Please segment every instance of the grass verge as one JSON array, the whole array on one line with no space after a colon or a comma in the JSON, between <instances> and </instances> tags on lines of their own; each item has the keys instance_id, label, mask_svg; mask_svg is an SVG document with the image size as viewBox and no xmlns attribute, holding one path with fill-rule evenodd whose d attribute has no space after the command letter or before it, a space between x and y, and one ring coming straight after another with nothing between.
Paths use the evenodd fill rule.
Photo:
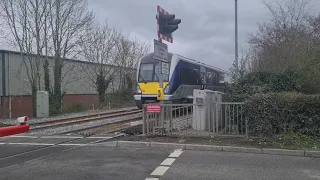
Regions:
<instances>
[{"instance_id":1,"label":"grass verge","mask_svg":"<svg viewBox=\"0 0 320 180\"><path fill-rule=\"evenodd\" d=\"M276 148L286 149L297 150L297 149L302 150L320 150L320 141L313 138L309 136L301 134L302 133L286 132L288 133L283 133L279 135L277 135L272 138L266 139L263 141L265 142Z\"/></svg>"},{"instance_id":2,"label":"grass verge","mask_svg":"<svg viewBox=\"0 0 320 180\"><path fill-rule=\"evenodd\" d=\"M248 138L240 137L225 136L207 137L190 137L168 136L149 136L147 137L143 136L127 135L129 136L120 137L116 140L132 141L155 142L173 143L194 144L208 145L227 146L231 146L255 148L273 148L280 149L303 150L320 150L320 141L314 139L308 136L297 133L283 133L285 134L277 135L271 138L256 138L252 137Z\"/></svg>"}]
</instances>

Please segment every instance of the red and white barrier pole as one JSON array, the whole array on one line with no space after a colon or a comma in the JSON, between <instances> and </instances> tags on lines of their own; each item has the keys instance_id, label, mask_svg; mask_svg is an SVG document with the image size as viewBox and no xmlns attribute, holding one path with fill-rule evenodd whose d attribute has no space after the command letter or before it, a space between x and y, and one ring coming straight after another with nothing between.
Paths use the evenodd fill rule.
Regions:
<instances>
[{"instance_id":1,"label":"red and white barrier pole","mask_svg":"<svg viewBox=\"0 0 320 180\"><path fill-rule=\"evenodd\" d=\"M18 120L19 125L14 126L4 127L0 128L0 137L8 136L18 134L29 132L30 127L28 126L30 125L26 124L28 120L28 117L26 116L22 116L24 117L20 117L16 120Z\"/></svg>"}]
</instances>

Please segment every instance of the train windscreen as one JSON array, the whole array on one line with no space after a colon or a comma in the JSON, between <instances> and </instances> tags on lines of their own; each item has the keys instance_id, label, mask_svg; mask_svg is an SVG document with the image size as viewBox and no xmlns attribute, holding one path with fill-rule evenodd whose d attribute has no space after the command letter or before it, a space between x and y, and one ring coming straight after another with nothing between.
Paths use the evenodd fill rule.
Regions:
<instances>
[{"instance_id":1,"label":"train windscreen","mask_svg":"<svg viewBox=\"0 0 320 180\"><path fill-rule=\"evenodd\" d=\"M139 82L151 82L153 78L154 70L154 64L141 64L140 67L139 78Z\"/></svg>"},{"instance_id":2,"label":"train windscreen","mask_svg":"<svg viewBox=\"0 0 320 180\"><path fill-rule=\"evenodd\" d=\"M156 63L155 66L155 70L154 79L152 80L156 81L159 81L158 76L159 78L160 74L159 63ZM169 74L163 74L163 80L164 82L168 82L169 78Z\"/></svg>"},{"instance_id":3,"label":"train windscreen","mask_svg":"<svg viewBox=\"0 0 320 180\"><path fill-rule=\"evenodd\" d=\"M140 68L138 82L157 82L159 81L158 77L160 76L159 65L158 63L144 63L140 65ZM168 82L169 78L169 74L163 74L163 80L164 82Z\"/></svg>"}]
</instances>

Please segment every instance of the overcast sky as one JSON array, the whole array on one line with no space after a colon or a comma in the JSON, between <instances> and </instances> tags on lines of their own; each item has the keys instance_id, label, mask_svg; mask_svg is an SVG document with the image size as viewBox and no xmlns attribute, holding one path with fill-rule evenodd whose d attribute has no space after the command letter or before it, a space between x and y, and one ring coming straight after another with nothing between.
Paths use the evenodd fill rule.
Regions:
<instances>
[{"instance_id":1,"label":"overcast sky","mask_svg":"<svg viewBox=\"0 0 320 180\"><path fill-rule=\"evenodd\" d=\"M169 51L187 57L203 62L207 64L227 70L230 68L235 57L234 55L235 45L234 41L235 37L234 28L235 24L234 13L234 0L145 0L88 0L90 10L93 10L99 22L103 23L107 18L109 25L122 30L127 35L134 37L150 44L153 52L153 39L157 39L156 8L158 4L167 11L176 15L176 18L180 18L182 21L179 25L179 29L174 32L173 37L173 43L165 42L168 46ZM247 44L246 41L249 35L257 30L257 23L262 21L268 18L268 12L261 0L238 0L239 51L239 55L241 47L246 48ZM0 49L11 49L2 42L0 45Z\"/></svg>"},{"instance_id":2,"label":"overcast sky","mask_svg":"<svg viewBox=\"0 0 320 180\"><path fill-rule=\"evenodd\" d=\"M156 10L158 4L167 11L176 15L176 18L180 18L182 21L179 25L179 29L174 32L173 37L173 43L162 41L167 44L170 52L182 55L223 69L228 70L232 64L235 56L235 52L234 8L235 0L157 0L89 0L90 9L94 10L101 23L107 18L109 24L123 30L127 35L134 36L141 40L151 44L151 50L153 50L153 39L157 39ZM257 22L260 22L267 18L268 12L262 3L262 0L238 0L239 52L240 54L240 47L246 47L246 43L249 33L253 33L257 28Z\"/></svg>"}]
</instances>

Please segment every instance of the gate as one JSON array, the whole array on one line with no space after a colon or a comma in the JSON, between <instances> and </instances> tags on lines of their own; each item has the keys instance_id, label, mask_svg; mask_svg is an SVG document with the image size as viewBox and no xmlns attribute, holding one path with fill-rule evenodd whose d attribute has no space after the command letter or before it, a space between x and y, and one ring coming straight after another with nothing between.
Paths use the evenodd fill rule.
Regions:
<instances>
[{"instance_id":1,"label":"gate","mask_svg":"<svg viewBox=\"0 0 320 180\"><path fill-rule=\"evenodd\" d=\"M190 129L192 124L193 104L148 104L143 106L143 134L148 135L163 135L168 134L175 131L182 131L188 129ZM150 110L150 106L160 106L160 111L158 111Z\"/></svg>"}]
</instances>

